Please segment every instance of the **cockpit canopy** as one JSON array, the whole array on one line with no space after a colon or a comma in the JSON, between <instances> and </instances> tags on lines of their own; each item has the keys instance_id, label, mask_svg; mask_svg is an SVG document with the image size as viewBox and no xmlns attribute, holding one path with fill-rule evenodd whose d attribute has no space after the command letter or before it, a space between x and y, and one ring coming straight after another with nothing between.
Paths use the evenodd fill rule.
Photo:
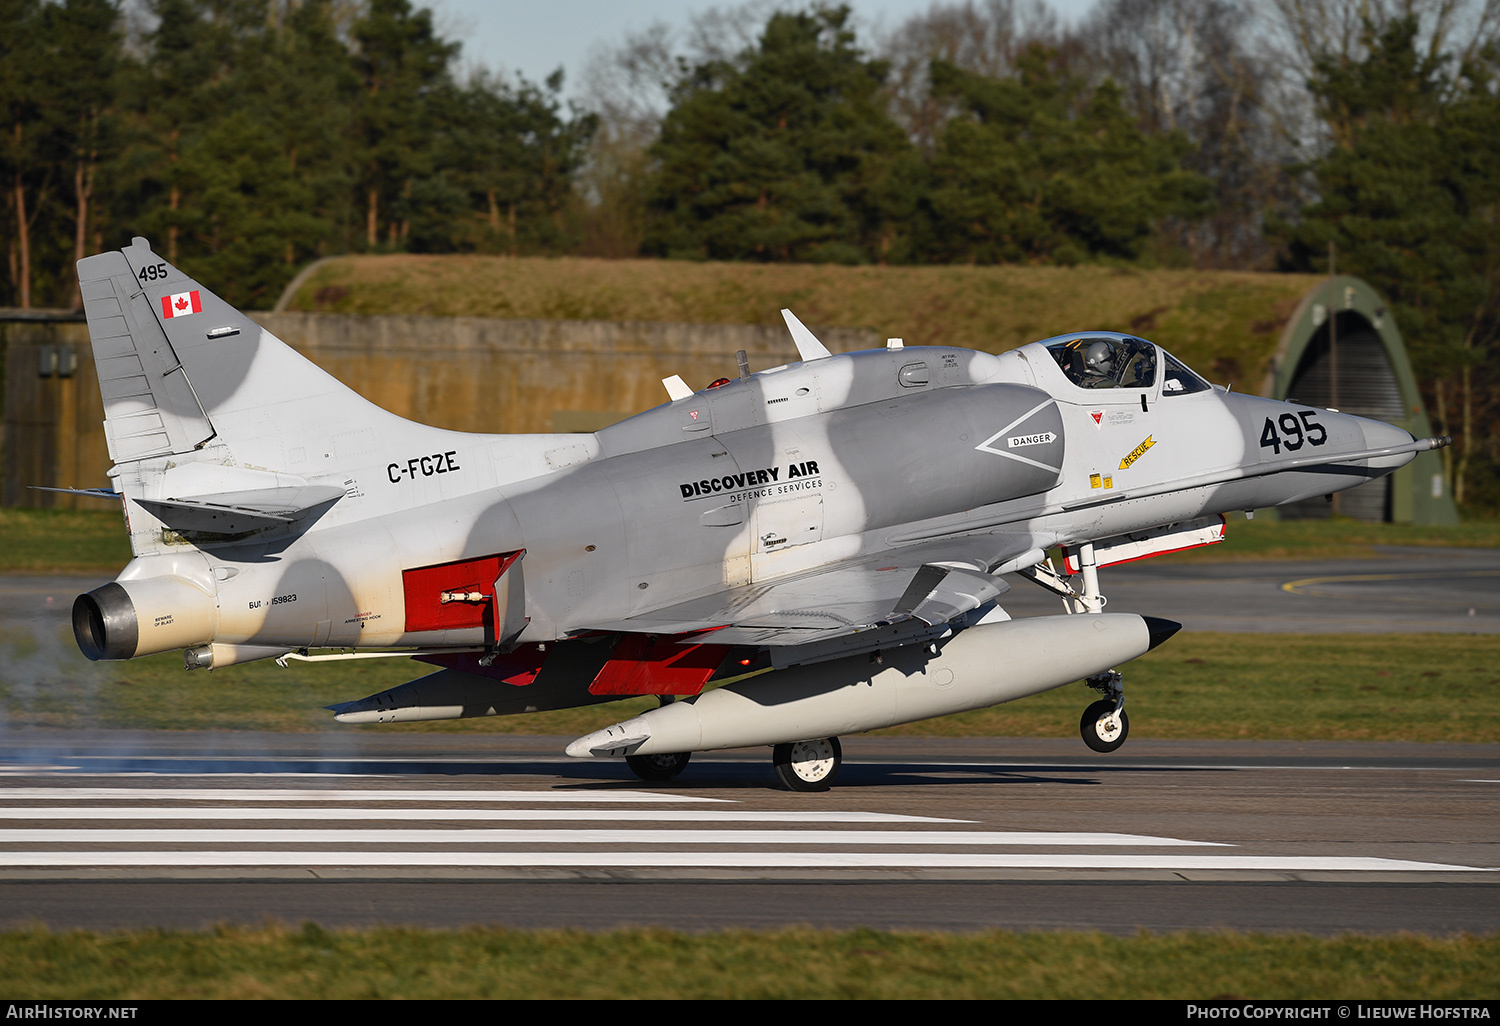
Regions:
<instances>
[{"instance_id":1,"label":"cockpit canopy","mask_svg":"<svg viewBox=\"0 0 1500 1026\"><path fill-rule=\"evenodd\" d=\"M1047 349L1063 372L1074 385L1087 389L1151 388L1156 384L1159 358L1162 365L1162 395L1180 395L1211 390L1211 386L1164 350L1145 340L1128 336L1098 334L1073 337L1048 345Z\"/></svg>"}]
</instances>

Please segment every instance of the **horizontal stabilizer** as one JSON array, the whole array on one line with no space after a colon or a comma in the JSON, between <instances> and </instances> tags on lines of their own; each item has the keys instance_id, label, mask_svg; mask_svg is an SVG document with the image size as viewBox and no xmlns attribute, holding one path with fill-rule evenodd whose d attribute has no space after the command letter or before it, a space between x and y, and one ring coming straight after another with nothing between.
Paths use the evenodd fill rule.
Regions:
<instances>
[{"instance_id":1,"label":"horizontal stabilizer","mask_svg":"<svg viewBox=\"0 0 1500 1026\"><path fill-rule=\"evenodd\" d=\"M123 493L108 488L85 489L44 486L29 486L34 490L40 490L105 499L119 500L123 498Z\"/></svg>"},{"instance_id":2,"label":"horizontal stabilizer","mask_svg":"<svg viewBox=\"0 0 1500 1026\"><path fill-rule=\"evenodd\" d=\"M330 505L345 495L344 489L336 485L302 485L158 500L139 499L138 504L175 531L230 535L292 523L321 506Z\"/></svg>"}]
</instances>

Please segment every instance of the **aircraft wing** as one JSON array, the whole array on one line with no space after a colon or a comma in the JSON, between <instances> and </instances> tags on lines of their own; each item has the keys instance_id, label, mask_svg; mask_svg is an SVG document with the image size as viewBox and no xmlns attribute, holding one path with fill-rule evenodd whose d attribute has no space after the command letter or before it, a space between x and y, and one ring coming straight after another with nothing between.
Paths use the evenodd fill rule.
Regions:
<instances>
[{"instance_id":1,"label":"aircraft wing","mask_svg":"<svg viewBox=\"0 0 1500 1026\"><path fill-rule=\"evenodd\" d=\"M776 649L843 641L863 647L880 647L953 620L984 605L1010 589L1004 580L988 572L1033 551L1030 536L992 534L888 550L776 581L733 587L704 597L624 619L590 624L592 630L678 636L682 644L749 645Z\"/></svg>"}]
</instances>

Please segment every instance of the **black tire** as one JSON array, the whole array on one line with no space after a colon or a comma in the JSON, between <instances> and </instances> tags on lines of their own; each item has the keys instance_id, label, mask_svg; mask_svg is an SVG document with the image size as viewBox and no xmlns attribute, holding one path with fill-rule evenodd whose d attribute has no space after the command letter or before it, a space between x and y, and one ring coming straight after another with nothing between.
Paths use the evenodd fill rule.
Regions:
<instances>
[{"instance_id":1,"label":"black tire","mask_svg":"<svg viewBox=\"0 0 1500 1026\"><path fill-rule=\"evenodd\" d=\"M780 783L788 790L800 792L820 792L829 790L841 767L842 753L838 737L773 746L773 764Z\"/></svg>"},{"instance_id":2,"label":"black tire","mask_svg":"<svg viewBox=\"0 0 1500 1026\"><path fill-rule=\"evenodd\" d=\"M1109 753L1118 749L1125 741L1128 736L1129 720L1125 710L1121 709L1115 718L1118 720L1116 732L1103 729L1102 724L1111 713L1114 707L1113 702L1106 700L1100 700L1090 705L1084 712L1080 721L1080 732L1083 740L1090 749L1102 753Z\"/></svg>"},{"instance_id":3,"label":"black tire","mask_svg":"<svg viewBox=\"0 0 1500 1026\"><path fill-rule=\"evenodd\" d=\"M673 779L683 771L690 761L691 753L674 753L672 754L636 755L626 756L627 765L642 780L653 782L663 782Z\"/></svg>"}]
</instances>

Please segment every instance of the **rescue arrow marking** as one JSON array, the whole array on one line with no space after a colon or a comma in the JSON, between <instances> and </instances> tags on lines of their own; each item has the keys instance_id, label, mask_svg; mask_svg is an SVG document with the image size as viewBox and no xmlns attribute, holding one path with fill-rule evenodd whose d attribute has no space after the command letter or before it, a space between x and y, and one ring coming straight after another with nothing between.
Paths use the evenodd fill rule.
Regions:
<instances>
[{"instance_id":1,"label":"rescue arrow marking","mask_svg":"<svg viewBox=\"0 0 1500 1026\"><path fill-rule=\"evenodd\" d=\"M1148 435L1146 439L1122 459L1118 469L1122 470L1126 470L1148 450L1156 444L1152 436Z\"/></svg>"}]
</instances>

